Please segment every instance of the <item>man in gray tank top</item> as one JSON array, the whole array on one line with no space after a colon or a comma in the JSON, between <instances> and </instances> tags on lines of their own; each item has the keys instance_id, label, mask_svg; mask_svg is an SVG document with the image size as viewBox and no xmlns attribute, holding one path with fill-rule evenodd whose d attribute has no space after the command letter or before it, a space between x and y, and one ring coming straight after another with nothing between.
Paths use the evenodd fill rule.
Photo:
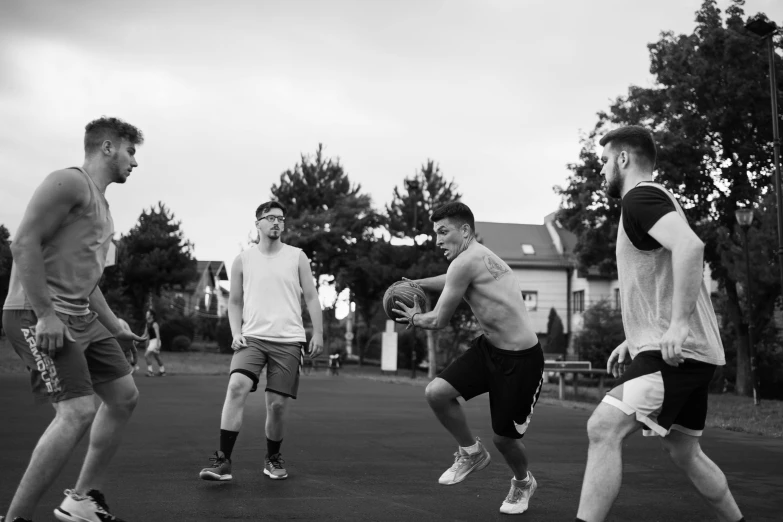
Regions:
<instances>
[{"instance_id":1,"label":"man in gray tank top","mask_svg":"<svg viewBox=\"0 0 783 522\"><path fill-rule=\"evenodd\" d=\"M690 228L681 208L671 193L651 181L657 154L652 134L642 127L630 126L611 131L601 139L603 169L609 197L622 198L622 210L616 248L622 315L626 339L609 357L606 369L620 378L616 387L609 391L588 421L589 451L576 521L599 522L605 519L619 491L622 473L622 444L624 439L642 427L647 436L658 436L664 450L689 479L719 520L732 522L745 520L731 494L724 474L701 450L699 440L705 425L709 385L716 367L726 363L717 323L703 276L703 243Z\"/></svg>"},{"instance_id":2,"label":"man in gray tank top","mask_svg":"<svg viewBox=\"0 0 783 522\"><path fill-rule=\"evenodd\" d=\"M136 405L138 392L131 375L132 370L117 340L144 340L124 327L108 306L98 285L114 232L109 206L104 195L109 183L124 183L137 163L135 159L136 146L144 141L142 133L132 125L115 118L104 117L87 124L84 140L85 165L56 171L47 176L32 196L12 243L13 261L9 292L3 308L3 326L14 349L30 370L34 394L52 401L56 416L38 442L7 513L6 520L30 520L37 504L61 471L84 434L90 429L88 450L78 479L54 514L60 521L91 521L120 520L109 513L101 488L105 480L108 463L118 447L122 433ZM102 404L96 410L94 394L101 398Z\"/></svg>"}]
</instances>

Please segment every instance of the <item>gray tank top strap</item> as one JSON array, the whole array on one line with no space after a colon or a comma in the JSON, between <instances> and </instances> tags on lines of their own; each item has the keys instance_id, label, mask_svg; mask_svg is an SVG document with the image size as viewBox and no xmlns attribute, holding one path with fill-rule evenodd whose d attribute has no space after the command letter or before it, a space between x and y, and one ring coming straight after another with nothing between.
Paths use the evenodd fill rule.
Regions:
<instances>
[{"instance_id":1,"label":"gray tank top strap","mask_svg":"<svg viewBox=\"0 0 783 522\"><path fill-rule=\"evenodd\" d=\"M66 226L83 217L87 213L89 212L96 199L96 193L98 189L93 180L82 167L75 166L67 168L76 170L81 173L86 180L90 194L90 200L84 207L80 213L71 215L69 216L63 221L62 226Z\"/></svg>"}]
</instances>

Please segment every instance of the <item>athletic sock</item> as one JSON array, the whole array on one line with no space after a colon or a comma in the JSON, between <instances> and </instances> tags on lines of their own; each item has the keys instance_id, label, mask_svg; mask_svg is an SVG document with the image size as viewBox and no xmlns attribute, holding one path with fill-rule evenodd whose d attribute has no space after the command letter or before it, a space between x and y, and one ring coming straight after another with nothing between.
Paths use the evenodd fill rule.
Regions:
<instances>
[{"instance_id":1,"label":"athletic sock","mask_svg":"<svg viewBox=\"0 0 783 522\"><path fill-rule=\"evenodd\" d=\"M148 365L148 371L149 373L153 373L153 369L152 365Z\"/></svg>"},{"instance_id":2,"label":"athletic sock","mask_svg":"<svg viewBox=\"0 0 783 522\"><path fill-rule=\"evenodd\" d=\"M523 479L517 479L515 475L514 477L514 481L518 484L517 485L524 487L528 486L530 483L530 476L529 472L528 472Z\"/></svg>"},{"instance_id":3,"label":"athletic sock","mask_svg":"<svg viewBox=\"0 0 783 522\"><path fill-rule=\"evenodd\" d=\"M222 451L226 457L230 460L234 445L238 436L239 431L233 431L220 429L220 451Z\"/></svg>"},{"instance_id":4,"label":"athletic sock","mask_svg":"<svg viewBox=\"0 0 783 522\"><path fill-rule=\"evenodd\" d=\"M469 455L477 453L480 451L480 444L477 440L472 446L465 447L461 447L461 448L465 453Z\"/></svg>"},{"instance_id":5,"label":"athletic sock","mask_svg":"<svg viewBox=\"0 0 783 522\"><path fill-rule=\"evenodd\" d=\"M279 453L282 442L282 438L280 441L274 441L268 438L267 439L267 453L266 457Z\"/></svg>"},{"instance_id":6,"label":"athletic sock","mask_svg":"<svg viewBox=\"0 0 783 522\"><path fill-rule=\"evenodd\" d=\"M163 365L160 365L159 368L160 373L165 373L165 369Z\"/></svg>"}]
</instances>

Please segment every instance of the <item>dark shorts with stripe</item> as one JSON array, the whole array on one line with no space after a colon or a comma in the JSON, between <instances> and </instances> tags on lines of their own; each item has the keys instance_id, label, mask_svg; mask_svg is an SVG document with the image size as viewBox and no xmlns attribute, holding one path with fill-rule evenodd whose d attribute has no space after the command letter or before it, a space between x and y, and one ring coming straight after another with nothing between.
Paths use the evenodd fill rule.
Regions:
<instances>
[{"instance_id":1,"label":"dark shorts with stripe","mask_svg":"<svg viewBox=\"0 0 783 522\"><path fill-rule=\"evenodd\" d=\"M274 342L251 337L245 337L248 346L235 352L232 358L230 369L230 374L241 373L253 381L251 392L257 390L262 370L266 367L267 371L267 382L265 390L296 399L298 390L300 372L303 360L303 343L288 343Z\"/></svg>"},{"instance_id":2,"label":"dark shorts with stripe","mask_svg":"<svg viewBox=\"0 0 783 522\"><path fill-rule=\"evenodd\" d=\"M4 310L2 316L4 329L13 348L29 369L33 393L40 398L47 398L55 402L94 394L93 386L109 382L130 374L132 370L118 342L106 328L99 322L95 313L82 316L74 316L57 313L58 318L66 325L75 341L64 340L64 346L51 358L38 350L35 339L36 315L32 310Z\"/></svg>"},{"instance_id":3,"label":"dark shorts with stripe","mask_svg":"<svg viewBox=\"0 0 783 522\"><path fill-rule=\"evenodd\" d=\"M620 377L618 385L608 392L603 401L616 407L628 415L635 415L637 420L644 425L644 436L667 436L672 429L693 436L700 436L705 426L708 402L708 389L716 368L713 364L687 359L678 366L670 366L664 361L660 350L639 352Z\"/></svg>"},{"instance_id":4,"label":"dark shorts with stripe","mask_svg":"<svg viewBox=\"0 0 783 522\"><path fill-rule=\"evenodd\" d=\"M443 371L439 376L453 386L466 401L488 391L493 431L498 435L516 439L523 437L531 420L534 408L539 397L543 381L544 358L542 349L539 343L529 349L517 351L503 350L493 345L482 335L473 340L471 347Z\"/></svg>"}]
</instances>

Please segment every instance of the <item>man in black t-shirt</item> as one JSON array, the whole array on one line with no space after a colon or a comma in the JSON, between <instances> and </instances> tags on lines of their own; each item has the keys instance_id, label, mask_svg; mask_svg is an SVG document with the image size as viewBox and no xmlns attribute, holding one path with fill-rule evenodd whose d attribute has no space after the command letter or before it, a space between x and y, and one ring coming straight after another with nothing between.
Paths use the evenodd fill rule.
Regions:
<instances>
[{"instance_id":1,"label":"man in black t-shirt","mask_svg":"<svg viewBox=\"0 0 783 522\"><path fill-rule=\"evenodd\" d=\"M589 451L576 521L599 522L605 519L619 491L622 475L622 448L624 439L641 428L649 436L658 436L664 450L690 480L698 492L720 520L732 522L744 520L731 494L724 473L702 452L699 441L705 425L708 386L717 366L726 364L715 315L703 277L703 244L690 228L683 212L671 193L651 180L656 158L656 148L651 133L643 127L617 128L599 141L604 148L602 158L609 197L622 198L622 211L616 246L618 276L625 340L609 357L606 369L619 378L617 385L607 393L588 421Z\"/></svg>"}]
</instances>

